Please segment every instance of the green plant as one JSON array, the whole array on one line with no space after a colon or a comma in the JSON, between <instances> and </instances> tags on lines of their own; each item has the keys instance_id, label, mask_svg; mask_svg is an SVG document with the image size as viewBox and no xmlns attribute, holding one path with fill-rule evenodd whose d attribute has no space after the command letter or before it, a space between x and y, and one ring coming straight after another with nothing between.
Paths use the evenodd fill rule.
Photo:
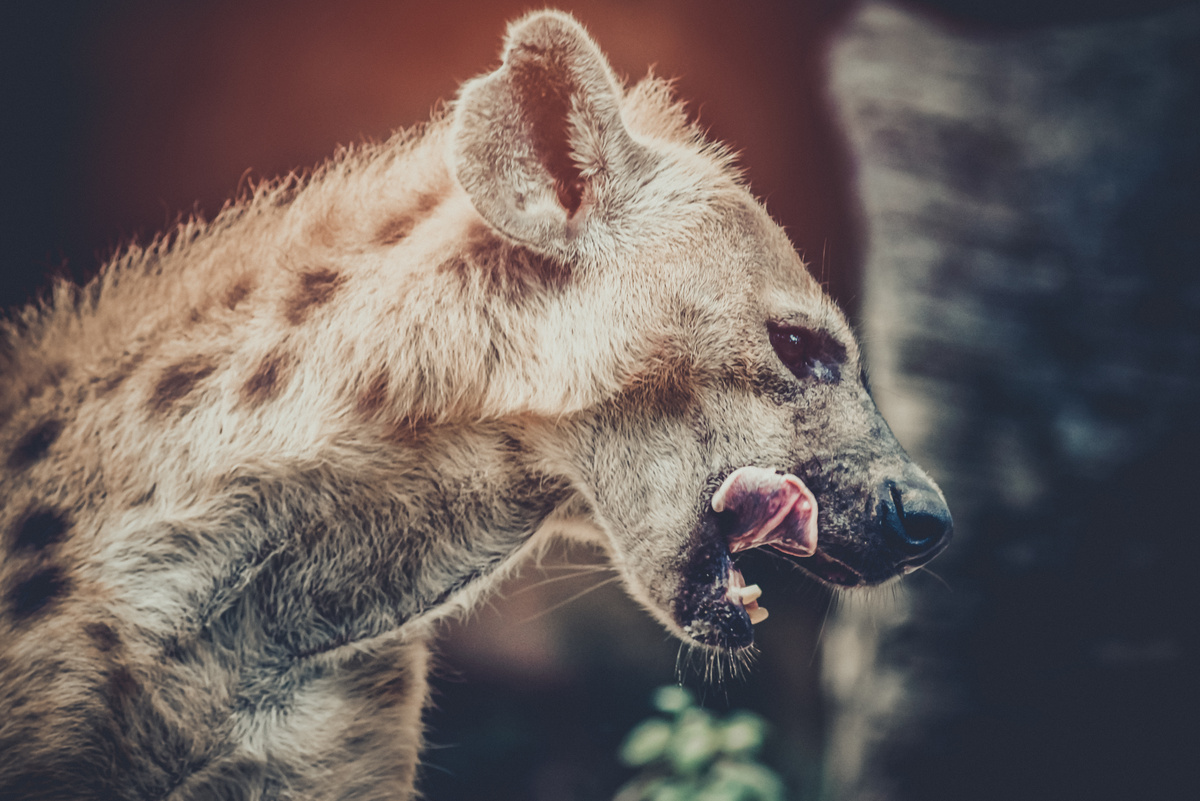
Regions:
<instances>
[{"instance_id":1,"label":"green plant","mask_svg":"<svg viewBox=\"0 0 1200 801\"><path fill-rule=\"evenodd\" d=\"M784 801L783 782L773 770L756 760L766 735L766 724L760 716L748 711L736 711L722 719L697 705L692 694L682 687L668 686L655 690L653 706L666 716L655 716L641 722L631 730L620 748L619 757L623 764L641 771L618 792L615 801Z\"/></svg>"}]
</instances>

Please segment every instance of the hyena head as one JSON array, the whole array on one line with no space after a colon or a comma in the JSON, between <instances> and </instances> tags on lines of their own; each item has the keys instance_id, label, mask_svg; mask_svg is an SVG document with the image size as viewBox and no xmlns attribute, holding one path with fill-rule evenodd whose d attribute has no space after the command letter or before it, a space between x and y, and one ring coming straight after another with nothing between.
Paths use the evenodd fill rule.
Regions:
<instances>
[{"instance_id":1,"label":"hyena head","mask_svg":"<svg viewBox=\"0 0 1200 801\"><path fill-rule=\"evenodd\" d=\"M465 85L455 107L450 160L474 207L491 226L547 259L570 266L575 299L546 309L546 348L565 342L585 343L559 374L563 398L595 397L548 423L529 426L550 471L568 476L577 497L559 510L564 528L589 531L607 546L631 593L676 634L702 645L736 649L752 643L751 621L763 616L733 562L737 552L762 545L784 554L822 582L842 589L878 584L922 566L946 546L952 522L941 491L900 447L867 392L860 350L843 314L826 297L784 234L738 178L725 151L704 141L657 81L649 80L625 92L587 34L566 15L543 12L513 24L499 69Z\"/></svg>"}]
</instances>

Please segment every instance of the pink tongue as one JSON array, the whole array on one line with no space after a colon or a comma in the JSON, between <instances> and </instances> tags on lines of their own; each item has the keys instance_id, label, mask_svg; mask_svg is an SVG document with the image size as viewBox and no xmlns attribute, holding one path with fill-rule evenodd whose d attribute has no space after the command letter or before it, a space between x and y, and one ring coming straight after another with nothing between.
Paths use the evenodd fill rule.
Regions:
<instances>
[{"instance_id":1,"label":"pink tongue","mask_svg":"<svg viewBox=\"0 0 1200 801\"><path fill-rule=\"evenodd\" d=\"M728 510L737 517L738 531L729 541L730 552L736 552L768 544L783 552L800 557L812 556L817 546L817 503L811 492L798 477L759 467L742 467L729 476L713 496L712 505L716 512Z\"/></svg>"}]
</instances>

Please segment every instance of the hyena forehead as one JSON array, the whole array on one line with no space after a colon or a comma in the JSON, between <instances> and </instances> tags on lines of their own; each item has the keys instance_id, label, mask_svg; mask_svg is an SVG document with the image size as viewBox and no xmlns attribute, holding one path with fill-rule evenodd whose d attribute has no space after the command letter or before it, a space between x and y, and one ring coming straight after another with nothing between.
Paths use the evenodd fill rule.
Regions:
<instances>
[{"instance_id":1,"label":"hyena forehead","mask_svg":"<svg viewBox=\"0 0 1200 801\"><path fill-rule=\"evenodd\" d=\"M724 239L728 246L716 254L728 282L742 282L753 307L752 317L755 321L782 324L823 332L842 343L850 360L858 360L858 351L850 326L842 311L832 301L799 255L783 229L748 191L743 189L740 197L733 201L722 216L726 228Z\"/></svg>"}]
</instances>

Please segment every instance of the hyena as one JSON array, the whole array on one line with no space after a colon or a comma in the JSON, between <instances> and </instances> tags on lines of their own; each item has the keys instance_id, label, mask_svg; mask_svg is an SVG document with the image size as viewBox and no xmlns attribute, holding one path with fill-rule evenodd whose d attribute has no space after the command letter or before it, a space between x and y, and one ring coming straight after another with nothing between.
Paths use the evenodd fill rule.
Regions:
<instances>
[{"instance_id":1,"label":"hyena","mask_svg":"<svg viewBox=\"0 0 1200 801\"><path fill-rule=\"evenodd\" d=\"M905 454L870 401L852 331L738 174L727 151L705 140L660 79L623 87L588 34L567 15L542 11L511 26L498 69L466 83L450 108L423 127L344 154L312 175L266 185L207 224L189 223L146 247L131 247L84 288L58 284L45 302L6 323L0 405L3 510L0 514L0 797L7 799L400 799L412 797L426 687L427 644L436 619L467 607L553 535L590 540L607 549L630 594L681 639L718 652L746 649L765 611L735 565L738 552L767 545L835 588L878 584L923 565L945 545L952 525L940 490Z\"/></svg>"}]
</instances>

